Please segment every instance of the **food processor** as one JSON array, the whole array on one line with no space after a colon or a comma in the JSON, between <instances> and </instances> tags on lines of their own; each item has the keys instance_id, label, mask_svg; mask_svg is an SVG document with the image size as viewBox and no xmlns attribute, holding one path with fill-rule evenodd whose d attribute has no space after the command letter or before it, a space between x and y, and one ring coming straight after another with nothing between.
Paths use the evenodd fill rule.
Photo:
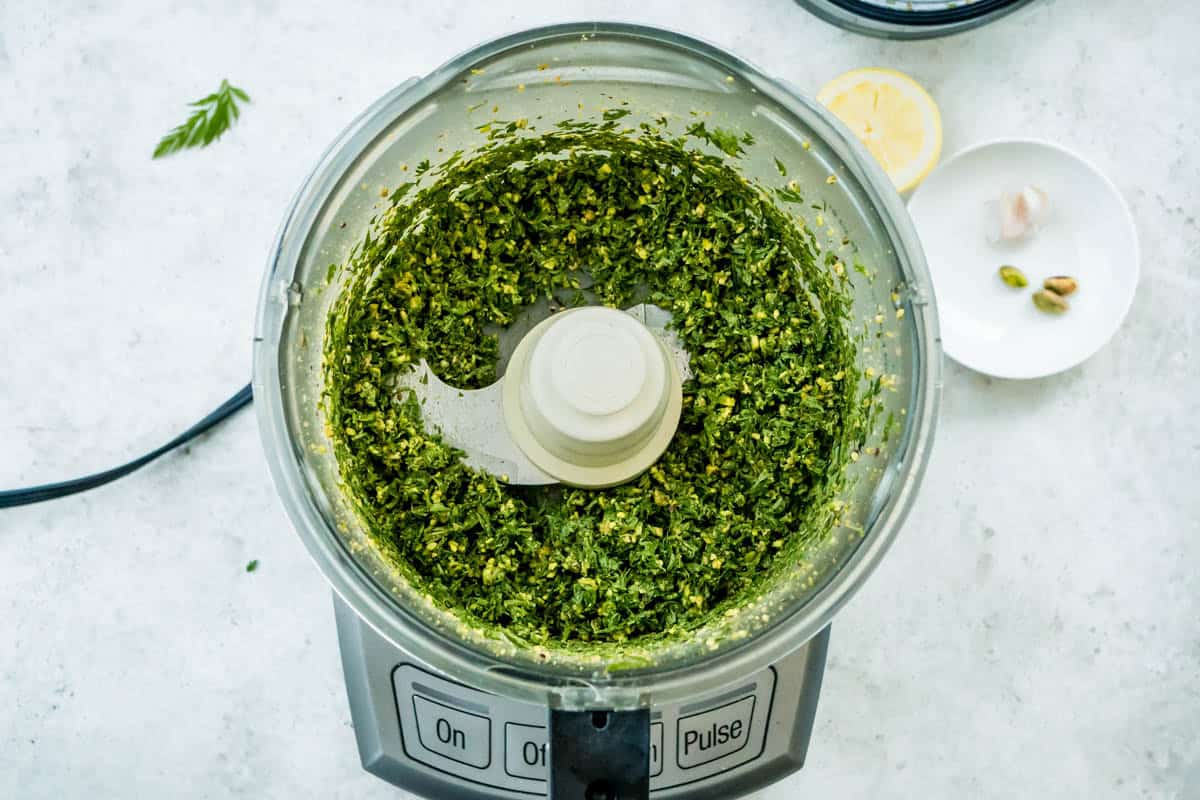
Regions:
<instances>
[{"instance_id":1,"label":"food processor","mask_svg":"<svg viewBox=\"0 0 1200 800\"><path fill-rule=\"evenodd\" d=\"M848 30L868 35L892 39L925 39L959 33L988 23L1027 4L1030 0L902 0L796 0L799 4L826 21Z\"/></svg>"},{"instance_id":2,"label":"food processor","mask_svg":"<svg viewBox=\"0 0 1200 800\"><path fill-rule=\"evenodd\" d=\"M759 788L803 766L813 726L833 615L858 589L889 548L911 504L930 451L941 387L941 357L935 308L922 252L899 195L852 134L819 105L729 53L679 34L634 25L569 24L526 31L481 45L420 78L403 82L359 116L324 154L288 209L264 279L255 334L253 387L261 433L274 480L297 532L334 590L335 617L355 734L364 768L388 782L430 798L730 798ZM615 94L637 118L694 118L749 133L756 142L735 165L749 179L768 187L782 184L774 159L789 163L788 182L805 196L787 210L803 220L817 245L864 267L853 279L858 365L866 374L889 377L876 427L847 469L841 524L826 539L777 573L754 598L678 641L652 645L616 664L600 656L548 652L469 625L433 603L402 576L370 539L342 484L322 410L326 322L344 276L339 271L386 205L380 189L401 184L409 167L427 159L435 164L481 146L491 108L502 108L506 118L596 120ZM670 409L654 413L656 431Z\"/></svg>"}]
</instances>

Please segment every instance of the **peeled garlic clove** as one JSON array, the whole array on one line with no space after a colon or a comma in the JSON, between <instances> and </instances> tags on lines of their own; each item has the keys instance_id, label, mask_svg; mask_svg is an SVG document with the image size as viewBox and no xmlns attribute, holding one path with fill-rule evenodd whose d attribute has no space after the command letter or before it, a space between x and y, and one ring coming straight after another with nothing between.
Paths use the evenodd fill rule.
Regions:
<instances>
[{"instance_id":1,"label":"peeled garlic clove","mask_svg":"<svg viewBox=\"0 0 1200 800\"><path fill-rule=\"evenodd\" d=\"M1029 226L1038 227L1044 222L1048 209L1048 198L1045 192L1035 186L1026 186L1019 195Z\"/></svg>"},{"instance_id":2,"label":"peeled garlic clove","mask_svg":"<svg viewBox=\"0 0 1200 800\"><path fill-rule=\"evenodd\" d=\"M1033 186L1027 186L1017 193L1006 193L995 203L994 212L999 215L997 235L989 238L996 240L1010 241L1025 238L1036 230L1044 221L1048 208L1048 198L1045 192Z\"/></svg>"}]
</instances>

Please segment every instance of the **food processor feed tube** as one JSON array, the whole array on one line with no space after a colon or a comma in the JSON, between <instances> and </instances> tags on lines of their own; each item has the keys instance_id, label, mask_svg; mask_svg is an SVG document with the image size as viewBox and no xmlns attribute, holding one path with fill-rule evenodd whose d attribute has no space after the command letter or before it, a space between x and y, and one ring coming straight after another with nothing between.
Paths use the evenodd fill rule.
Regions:
<instances>
[{"instance_id":1,"label":"food processor feed tube","mask_svg":"<svg viewBox=\"0 0 1200 800\"><path fill-rule=\"evenodd\" d=\"M354 728L365 769L405 789L441 800L531 797L735 797L799 769L811 734L831 617L882 559L908 510L929 452L941 385L936 317L923 257L902 203L872 159L825 110L726 52L668 31L588 23L527 31L482 45L378 101L330 147L289 208L263 286L256 329L254 391L267 461L296 531L335 590L336 621ZM453 188L469 184L494 193L488 198ZM755 470L731 468L756 452ZM438 249L458 232L477 236ZM754 525L756 508L773 522Z\"/></svg>"}]
</instances>

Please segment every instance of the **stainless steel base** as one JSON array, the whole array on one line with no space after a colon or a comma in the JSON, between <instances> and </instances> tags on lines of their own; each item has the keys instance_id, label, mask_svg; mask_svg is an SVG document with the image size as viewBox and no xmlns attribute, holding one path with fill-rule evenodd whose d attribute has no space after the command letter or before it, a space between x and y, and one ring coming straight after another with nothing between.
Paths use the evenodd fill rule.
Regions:
<instances>
[{"instance_id":1,"label":"stainless steel base","mask_svg":"<svg viewBox=\"0 0 1200 800\"><path fill-rule=\"evenodd\" d=\"M548 785L548 708L481 692L427 668L371 629L335 596L335 615L354 728L364 769L403 789L440 800L547 797ZM813 727L830 631L826 629L789 657L759 673L679 705L651 705L650 793L656 799L708 798L725 800L756 790L802 767Z\"/></svg>"}]
</instances>

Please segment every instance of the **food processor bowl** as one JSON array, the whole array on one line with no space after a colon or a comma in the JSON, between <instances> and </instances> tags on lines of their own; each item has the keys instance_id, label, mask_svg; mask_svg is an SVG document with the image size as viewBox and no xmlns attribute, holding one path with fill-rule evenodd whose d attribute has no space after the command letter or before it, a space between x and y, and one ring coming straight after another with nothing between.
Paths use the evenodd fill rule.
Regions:
<instances>
[{"instance_id":1,"label":"food processor bowl","mask_svg":"<svg viewBox=\"0 0 1200 800\"><path fill-rule=\"evenodd\" d=\"M963 32L988 23L1016 10L1032 0L975 0L966 2L950 0L809 0L796 0L799 4L824 20L850 31L878 37L901 40L933 38Z\"/></svg>"},{"instance_id":2,"label":"food processor bowl","mask_svg":"<svg viewBox=\"0 0 1200 800\"><path fill-rule=\"evenodd\" d=\"M448 676L495 695L560 707L626 708L685 699L701 689L725 686L792 653L819 632L876 567L896 535L911 503L930 451L941 387L941 358L933 296L920 245L898 194L854 136L816 102L711 45L671 32L621 24L598 23L555 26L522 32L481 45L420 78L404 82L360 115L324 154L288 209L263 283L256 330L253 385L264 447L284 505L309 552L344 603L383 638ZM323 412L323 359L328 311L346 276L340 269L386 207L380 189L401 184L425 158L436 166L460 149L469 153L487 140L478 128L494 118L541 120L599 120L611 96L628 103L630 125L664 115L749 132L757 142L735 165L749 179L780 187L775 158L785 161L805 200L786 209L802 218L822 248L833 248L868 274L855 277L854 311L860 368L891 379L875 429L847 475L844 520L820 546L773 570L760 593L686 639L583 652L528 646L434 605L369 537L342 484Z\"/></svg>"}]
</instances>

